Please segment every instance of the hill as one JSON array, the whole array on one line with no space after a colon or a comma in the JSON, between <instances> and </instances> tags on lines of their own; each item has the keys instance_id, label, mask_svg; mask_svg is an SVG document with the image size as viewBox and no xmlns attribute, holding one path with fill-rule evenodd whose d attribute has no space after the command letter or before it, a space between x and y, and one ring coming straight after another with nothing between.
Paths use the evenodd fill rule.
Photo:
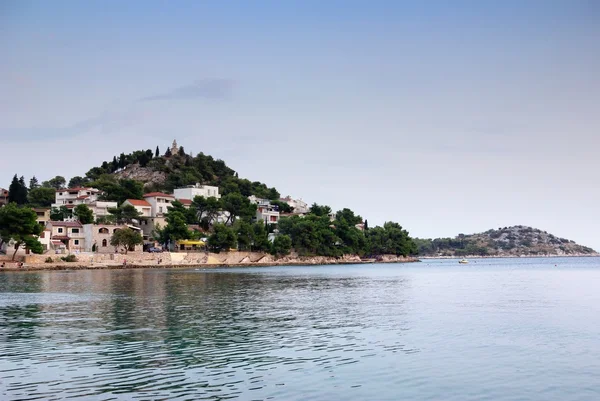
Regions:
<instances>
[{"instance_id":1,"label":"hill","mask_svg":"<svg viewBox=\"0 0 600 401\"><path fill-rule=\"evenodd\" d=\"M598 255L596 251L591 248L576 244L575 242L564 238L560 238L541 230L524 226L514 226L496 229L492 229L482 233L466 235L460 234L454 238L414 239L418 247L420 256L497 256L501 257L514 256L563 256Z\"/></svg>"}]
</instances>

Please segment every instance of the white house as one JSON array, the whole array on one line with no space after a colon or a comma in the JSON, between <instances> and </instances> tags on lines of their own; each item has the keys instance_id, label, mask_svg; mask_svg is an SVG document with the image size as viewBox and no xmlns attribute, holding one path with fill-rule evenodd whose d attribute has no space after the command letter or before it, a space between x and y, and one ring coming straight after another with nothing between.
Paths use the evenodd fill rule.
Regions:
<instances>
[{"instance_id":1,"label":"white house","mask_svg":"<svg viewBox=\"0 0 600 401\"><path fill-rule=\"evenodd\" d=\"M189 200L193 200L197 196L201 196L206 198L210 197L214 197L218 199L222 196L219 193L219 188L215 186L202 185L198 183L196 185L192 185L182 188L178 188L174 190L174 197L178 200L185 199Z\"/></svg>"},{"instance_id":2,"label":"white house","mask_svg":"<svg viewBox=\"0 0 600 401\"><path fill-rule=\"evenodd\" d=\"M251 203L257 204L257 210L256 215L253 220L256 221L262 221L266 224L277 224L279 220L280 216L279 209L276 205L272 205L268 199L262 199L252 195L248 197Z\"/></svg>"},{"instance_id":3,"label":"white house","mask_svg":"<svg viewBox=\"0 0 600 401\"><path fill-rule=\"evenodd\" d=\"M288 195L287 197L283 198L279 200L288 204L288 205L294 209L294 213L308 213L309 211L309 205L301 199L296 199L290 198L292 197Z\"/></svg>"},{"instance_id":4,"label":"white house","mask_svg":"<svg viewBox=\"0 0 600 401\"><path fill-rule=\"evenodd\" d=\"M175 196L159 192L151 192L143 195L144 200L150 205L151 211L151 217L164 217L165 212L166 213L169 206L175 199Z\"/></svg>"},{"instance_id":5,"label":"white house","mask_svg":"<svg viewBox=\"0 0 600 401\"><path fill-rule=\"evenodd\" d=\"M87 205L91 210L95 218L109 215L108 209L117 207L119 203L111 201L104 201L98 200L98 196L102 193L98 189L92 188L82 188L60 189L56 191L55 199L55 203L51 205L54 208L58 208L62 206L72 209L78 205L83 204Z\"/></svg>"},{"instance_id":6,"label":"white house","mask_svg":"<svg viewBox=\"0 0 600 401\"><path fill-rule=\"evenodd\" d=\"M132 199L128 199L124 201L122 205L129 205L134 207L141 215L141 217L152 217L152 207L151 205L148 201L144 200Z\"/></svg>"}]
</instances>

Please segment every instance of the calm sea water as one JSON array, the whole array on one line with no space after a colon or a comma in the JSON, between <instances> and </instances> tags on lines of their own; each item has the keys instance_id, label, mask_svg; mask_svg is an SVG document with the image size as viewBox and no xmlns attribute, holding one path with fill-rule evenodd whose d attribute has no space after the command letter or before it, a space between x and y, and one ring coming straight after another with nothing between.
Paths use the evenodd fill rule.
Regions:
<instances>
[{"instance_id":1,"label":"calm sea water","mask_svg":"<svg viewBox=\"0 0 600 401\"><path fill-rule=\"evenodd\" d=\"M0 273L0 400L63 400L75 398L95 400L227 400L492 400L496 401L559 400L600 400L600 258L573 258L569 259L523 259L479 260L463 266L454 261L431 260L416 264L255 268L211 270L151 270Z\"/></svg>"}]
</instances>

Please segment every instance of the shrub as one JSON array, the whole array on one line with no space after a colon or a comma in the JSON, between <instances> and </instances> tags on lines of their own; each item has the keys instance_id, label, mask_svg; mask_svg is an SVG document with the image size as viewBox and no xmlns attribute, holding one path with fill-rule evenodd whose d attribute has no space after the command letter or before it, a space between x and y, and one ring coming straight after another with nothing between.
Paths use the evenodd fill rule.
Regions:
<instances>
[{"instance_id":1,"label":"shrub","mask_svg":"<svg viewBox=\"0 0 600 401\"><path fill-rule=\"evenodd\" d=\"M62 260L66 262L76 262L77 260L76 256L72 254L70 254L65 257L61 257L61 261Z\"/></svg>"},{"instance_id":2,"label":"shrub","mask_svg":"<svg viewBox=\"0 0 600 401\"><path fill-rule=\"evenodd\" d=\"M45 259L45 263L52 263L53 261L54 260L50 257L48 257Z\"/></svg>"}]
</instances>

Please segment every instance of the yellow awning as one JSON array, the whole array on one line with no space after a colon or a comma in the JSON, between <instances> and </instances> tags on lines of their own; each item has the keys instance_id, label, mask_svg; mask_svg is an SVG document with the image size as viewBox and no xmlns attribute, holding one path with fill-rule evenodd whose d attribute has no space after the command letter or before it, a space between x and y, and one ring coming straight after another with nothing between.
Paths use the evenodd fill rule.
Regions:
<instances>
[{"instance_id":1,"label":"yellow awning","mask_svg":"<svg viewBox=\"0 0 600 401\"><path fill-rule=\"evenodd\" d=\"M176 243L179 245L190 245L203 246L206 244L202 241L198 240L181 240Z\"/></svg>"}]
</instances>

